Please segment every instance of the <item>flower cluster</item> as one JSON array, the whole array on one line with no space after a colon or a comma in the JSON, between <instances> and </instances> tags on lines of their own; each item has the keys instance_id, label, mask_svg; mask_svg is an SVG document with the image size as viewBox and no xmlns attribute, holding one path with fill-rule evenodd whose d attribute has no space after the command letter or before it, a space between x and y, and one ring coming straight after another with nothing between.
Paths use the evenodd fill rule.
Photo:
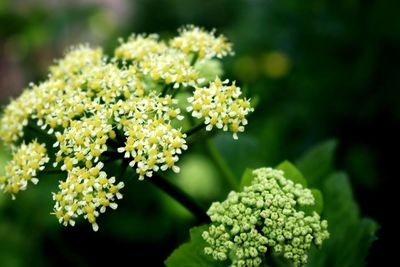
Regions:
<instances>
[{"instance_id":1,"label":"flower cluster","mask_svg":"<svg viewBox=\"0 0 400 267\"><path fill-rule=\"evenodd\" d=\"M188 101L191 105L187 107L187 112L192 112L192 116L198 118L205 118L206 130L211 131L214 126L225 131L229 130L233 132L234 139L238 139L237 132L244 132L244 127L247 123L246 116L253 111L248 100L240 98L241 92L240 88L236 86L234 82L228 86L229 80L221 81L218 77L215 81L210 83L209 87L197 87L194 92L194 95L188 98Z\"/></svg>"},{"instance_id":2,"label":"flower cluster","mask_svg":"<svg viewBox=\"0 0 400 267\"><path fill-rule=\"evenodd\" d=\"M50 67L50 75L56 79L63 79L74 76L78 75L84 71L89 70L95 66L103 65L104 56L101 48L92 48L87 45L80 45L72 48L63 59L59 60L55 66Z\"/></svg>"},{"instance_id":3,"label":"flower cluster","mask_svg":"<svg viewBox=\"0 0 400 267\"><path fill-rule=\"evenodd\" d=\"M13 147L13 143L18 141L19 139L23 137L23 128L28 125L28 118L32 113L34 109L36 101L33 91L29 90L30 91L24 91L20 97L16 100L11 101L11 102L4 111L4 114L1 120L1 124L0 135L2 140L6 142Z\"/></svg>"},{"instance_id":4,"label":"flower cluster","mask_svg":"<svg viewBox=\"0 0 400 267\"><path fill-rule=\"evenodd\" d=\"M114 209L118 206L114 201L122 198L122 194L118 191L124 187L123 181L116 184L116 177L107 178L106 172L102 171L103 165L102 163L98 163L95 167L89 168L82 168L76 167L69 171L66 181L60 182L59 187L60 191L52 195L56 202L54 208L54 213L60 222L65 226L69 224L73 226L77 217L81 215L91 223L94 231L98 231L98 226L95 219L99 216L99 212L104 213L107 207Z\"/></svg>"},{"instance_id":5,"label":"flower cluster","mask_svg":"<svg viewBox=\"0 0 400 267\"><path fill-rule=\"evenodd\" d=\"M113 59L104 55L102 49L83 45L77 46L68 51L64 58L56 61L50 68L48 79L38 84L33 84L5 108L0 127L0 137L15 154L15 159L8 164L6 176L0 179L2 189L13 194L26 188L26 181L36 182L36 170L48 171L43 164L50 161L50 172L60 171L68 178L60 183L60 192L54 195L55 204L54 213L63 225L73 225L77 216L84 216L97 229L96 219L106 206L116 207L115 201L122 196L117 192L124 185L117 182L119 178L111 169L106 174L102 167L120 158L134 168L139 178L151 177L154 173L170 170L179 172L178 162L181 154L188 148L186 141L188 134L182 129L188 125L194 129L198 129L188 117L204 118L208 131L214 126L233 132L235 139L247 121L245 117L252 110L248 100L240 98L241 90L233 84L229 86L218 79L207 87L201 88L209 78L203 77L197 66L206 66L212 57L220 58L232 53L231 46L223 36L216 37L214 33L189 25L180 32L180 36L164 42L156 35L133 35L115 49ZM25 146L23 142L31 140L33 135L43 144L34 143ZM47 157L45 147L50 149Z\"/></svg>"},{"instance_id":6,"label":"flower cluster","mask_svg":"<svg viewBox=\"0 0 400 267\"><path fill-rule=\"evenodd\" d=\"M115 57L127 61L136 61L140 62L145 58L152 55L162 54L167 48L165 43L159 41L159 37L157 34L145 35L138 35L132 34L125 43L123 40L120 40L121 45L115 50Z\"/></svg>"},{"instance_id":7,"label":"flower cluster","mask_svg":"<svg viewBox=\"0 0 400 267\"><path fill-rule=\"evenodd\" d=\"M170 49L161 54L154 54L151 56L146 57L140 65L144 74L149 75L154 81L163 80L167 84L173 84L173 88L177 88L181 85L186 86L195 86L197 83L203 81L198 77L198 73L190 63L189 58L185 55L174 49Z\"/></svg>"},{"instance_id":8,"label":"flower cluster","mask_svg":"<svg viewBox=\"0 0 400 267\"><path fill-rule=\"evenodd\" d=\"M213 31L209 32L197 27L190 25L180 29L180 36L176 37L169 42L171 46L181 50L184 54L196 53L200 59L206 58L207 59L214 57L221 58L227 55L232 54L232 45L227 40L224 36L220 36L216 37Z\"/></svg>"},{"instance_id":9,"label":"flower cluster","mask_svg":"<svg viewBox=\"0 0 400 267\"><path fill-rule=\"evenodd\" d=\"M13 197L20 191L26 190L29 181L36 185L39 181L37 177L38 172L44 169L44 166L49 160L46 153L46 149L44 144L39 144L36 140L31 143L27 144L22 144L20 148L14 153L11 161L6 165L5 170L5 176L0 176L0 190L11 193Z\"/></svg>"},{"instance_id":10,"label":"flower cluster","mask_svg":"<svg viewBox=\"0 0 400 267\"><path fill-rule=\"evenodd\" d=\"M172 47L169 47L163 42L158 41L158 35L152 35L147 36L139 35L133 35L124 43L122 42L120 47L116 49L115 56L125 62L130 61L137 65L141 72L155 81L162 81L166 84L172 84L174 88L178 88L180 85L187 86L194 86L201 81L198 73L191 64L190 57L178 50Z\"/></svg>"},{"instance_id":11,"label":"flower cluster","mask_svg":"<svg viewBox=\"0 0 400 267\"><path fill-rule=\"evenodd\" d=\"M186 140L186 134L182 133L181 128L175 128L171 125L173 120L179 121L183 119L180 109L176 107L177 101L170 96L160 97L151 93L146 97L133 97L131 100L134 106L120 100L112 107L114 120L118 122L117 128L122 131L126 139L124 146L118 147L117 151L124 154L124 158L132 159L129 164L131 167L135 167L141 181L146 176L151 177L152 173L160 170L164 171L170 168L175 172L179 172L179 167L174 164L179 160L178 156L182 151L187 149Z\"/></svg>"},{"instance_id":12,"label":"flower cluster","mask_svg":"<svg viewBox=\"0 0 400 267\"><path fill-rule=\"evenodd\" d=\"M61 166L61 170L71 171L73 167L80 163L84 163L87 167L91 167L93 163L97 163L101 154L108 149L106 143L110 136L114 137L116 133L112 130L112 126L106 122L104 118L97 114L89 118L84 118L81 120L77 120L71 121L70 127L66 128L63 133L57 131L56 134L57 142L52 146L59 147L54 165L55 167L59 161L63 160L63 165Z\"/></svg>"},{"instance_id":13,"label":"flower cluster","mask_svg":"<svg viewBox=\"0 0 400 267\"><path fill-rule=\"evenodd\" d=\"M251 185L244 188L242 193L232 191L224 202L214 202L208 211L212 223L208 230L204 232L202 236L209 245L205 249L205 253L212 255L214 259L222 261L230 258L232 262L231 266L260 266L268 249L292 261L296 267L305 264L307 260L307 253L312 243L319 245L330 236L327 230L327 221L321 220L319 215L315 212L309 215L299 211L298 207L314 204L314 198L310 190L285 178L283 172L269 168L261 168L253 171L254 179Z\"/></svg>"}]
</instances>

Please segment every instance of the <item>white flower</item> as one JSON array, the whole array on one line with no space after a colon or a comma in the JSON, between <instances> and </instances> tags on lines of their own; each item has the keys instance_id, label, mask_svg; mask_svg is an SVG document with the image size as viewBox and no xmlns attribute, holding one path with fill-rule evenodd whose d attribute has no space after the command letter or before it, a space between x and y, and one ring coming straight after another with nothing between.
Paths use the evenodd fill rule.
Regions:
<instances>
[{"instance_id":1,"label":"white flower","mask_svg":"<svg viewBox=\"0 0 400 267\"><path fill-rule=\"evenodd\" d=\"M75 219L82 215L86 219L91 223L94 231L98 230L98 224L96 223L96 219L100 214L105 212L107 207L115 209L119 206L113 201L123 198L119 191L125 186L123 182L116 183L115 177L107 178L107 174L102 169L105 164L99 163L94 167L90 168L80 168L76 167L69 171L66 181L60 182L59 187L60 191L57 193L53 193L53 198L56 202L54 208L54 213L60 222L65 226L69 225L73 226L75 223Z\"/></svg>"},{"instance_id":2,"label":"white flower","mask_svg":"<svg viewBox=\"0 0 400 267\"><path fill-rule=\"evenodd\" d=\"M223 35L216 37L214 31L208 32L201 28L189 25L184 27L179 30L180 36L173 38L170 42L171 46L179 49L186 54L193 53L197 53L197 56L201 59L209 59L213 57L221 58L227 55L233 54L232 50L232 46Z\"/></svg>"},{"instance_id":3,"label":"white flower","mask_svg":"<svg viewBox=\"0 0 400 267\"><path fill-rule=\"evenodd\" d=\"M187 99L190 104L187 108L187 111L192 113L192 116L196 118L204 118L204 123L207 125L205 130L210 131L215 127L226 131L230 130L233 134L234 139L238 138L237 133L244 131L244 127L247 123L246 116L254 110L250 105L249 100L240 98L241 93L240 88L236 86L234 82L228 86L229 80L222 81L218 78L208 86L210 87L200 87L195 89L193 96Z\"/></svg>"},{"instance_id":4,"label":"white flower","mask_svg":"<svg viewBox=\"0 0 400 267\"><path fill-rule=\"evenodd\" d=\"M14 199L16 194L20 191L26 190L29 181L36 185L39 181L37 177L37 171L41 171L44 169L44 165L49 161L49 159L46 152L46 148L44 144L39 144L36 140L31 143L27 144L23 143L13 154L12 161L8 162L5 168L5 176L0 177L0 190L11 193Z\"/></svg>"}]
</instances>

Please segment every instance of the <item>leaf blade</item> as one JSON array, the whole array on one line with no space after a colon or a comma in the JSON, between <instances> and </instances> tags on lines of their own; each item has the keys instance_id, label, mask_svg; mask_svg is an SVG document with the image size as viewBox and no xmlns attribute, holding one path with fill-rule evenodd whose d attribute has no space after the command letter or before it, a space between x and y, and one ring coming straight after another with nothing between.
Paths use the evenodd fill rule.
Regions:
<instances>
[{"instance_id":1,"label":"leaf blade","mask_svg":"<svg viewBox=\"0 0 400 267\"><path fill-rule=\"evenodd\" d=\"M321 184L323 179L332 171L334 163L334 157L336 149L338 142L334 139L320 143L320 144L312 148L301 157L295 163L298 168L306 178L308 183L312 187L319 187Z\"/></svg>"},{"instance_id":2,"label":"leaf blade","mask_svg":"<svg viewBox=\"0 0 400 267\"><path fill-rule=\"evenodd\" d=\"M285 178L286 178L293 181L294 182L300 184L304 187L307 187L307 182L303 175L297 167L290 162L285 160L276 167L276 169L282 170L284 173Z\"/></svg>"},{"instance_id":3,"label":"leaf blade","mask_svg":"<svg viewBox=\"0 0 400 267\"><path fill-rule=\"evenodd\" d=\"M207 243L203 239L201 235L204 231L208 229L208 225L204 225L200 226L194 227L190 230L190 241L183 244L173 251L171 255L165 260L165 265L168 267L220 267L227 266L226 262L220 262L213 259L209 256L204 253L204 248Z\"/></svg>"},{"instance_id":4,"label":"leaf blade","mask_svg":"<svg viewBox=\"0 0 400 267\"><path fill-rule=\"evenodd\" d=\"M251 185L251 183L254 178L253 174L253 170L249 168L246 168L241 177L240 183L239 186L239 191L242 191L244 187Z\"/></svg>"}]
</instances>

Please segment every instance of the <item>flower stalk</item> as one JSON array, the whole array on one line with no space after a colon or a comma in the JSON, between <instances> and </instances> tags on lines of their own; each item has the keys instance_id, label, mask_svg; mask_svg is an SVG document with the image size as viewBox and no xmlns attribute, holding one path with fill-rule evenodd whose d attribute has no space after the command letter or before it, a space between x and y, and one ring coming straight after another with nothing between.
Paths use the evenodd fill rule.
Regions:
<instances>
[{"instance_id":1,"label":"flower stalk","mask_svg":"<svg viewBox=\"0 0 400 267\"><path fill-rule=\"evenodd\" d=\"M235 176L234 174L226 162L223 158L220 153L211 140L207 139L205 142L205 147L207 151L208 154L217 168L221 174L221 176L224 180L231 190L237 190L238 188L238 181Z\"/></svg>"},{"instance_id":2,"label":"flower stalk","mask_svg":"<svg viewBox=\"0 0 400 267\"><path fill-rule=\"evenodd\" d=\"M209 222L209 217L207 216L205 208L200 205L190 196L181 189L169 181L164 177L157 173L148 180L153 184L166 193L178 202L192 213L197 219L199 223L205 223Z\"/></svg>"}]
</instances>

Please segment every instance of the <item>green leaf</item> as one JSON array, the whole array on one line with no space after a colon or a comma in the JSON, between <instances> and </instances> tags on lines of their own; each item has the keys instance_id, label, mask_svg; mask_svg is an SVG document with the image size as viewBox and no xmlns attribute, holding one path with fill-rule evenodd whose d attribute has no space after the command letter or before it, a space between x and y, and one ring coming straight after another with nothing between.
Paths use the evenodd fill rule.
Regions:
<instances>
[{"instance_id":1,"label":"green leaf","mask_svg":"<svg viewBox=\"0 0 400 267\"><path fill-rule=\"evenodd\" d=\"M283 161L285 162L280 163L276 168L283 171L286 178L291 180L296 183L303 185L305 187L307 187L307 182L305 178L304 178L302 174L292 163L288 161Z\"/></svg>"},{"instance_id":2,"label":"green leaf","mask_svg":"<svg viewBox=\"0 0 400 267\"><path fill-rule=\"evenodd\" d=\"M244 187L251 185L251 183L254 177L252 173L253 171L252 169L248 168L246 168L241 178L239 187L239 191L242 191Z\"/></svg>"},{"instance_id":3,"label":"green leaf","mask_svg":"<svg viewBox=\"0 0 400 267\"><path fill-rule=\"evenodd\" d=\"M238 178L242 175L243 171L247 168L252 168L254 169L259 167L265 165L264 158L265 160L265 152L260 144L259 140L255 139L254 137L244 133L239 134L239 139L233 141L232 134L227 132L223 132L215 136L212 141L215 145L222 157L233 173Z\"/></svg>"},{"instance_id":4,"label":"green leaf","mask_svg":"<svg viewBox=\"0 0 400 267\"><path fill-rule=\"evenodd\" d=\"M302 206L301 205L300 210L304 211L307 214L312 214L313 211L318 212L316 213L321 214L323 210L323 196L320 190L316 189L311 189L311 191L314 197L315 201L314 205Z\"/></svg>"},{"instance_id":5,"label":"green leaf","mask_svg":"<svg viewBox=\"0 0 400 267\"><path fill-rule=\"evenodd\" d=\"M203 225L201 226L195 227L190 230L190 241L184 244L179 247L166 259L165 263L167 267L219 267L228 266L227 262L220 262L215 260L209 256L204 253L204 248L207 243L203 239L201 235L204 231L208 229L208 225Z\"/></svg>"},{"instance_id":6,"label":"green leaf","mask_svg":"<svg viewBox=\"0 0 400 267\"><path fill-rule=\"evenodd\" d=\"M324 196L324 207L323 218L328 219L330 238L325 241L321 249L312 249L309 255L309 261L308 266L313 267L320 267L324 266L341 267L364 266L369 247L376 238L375 234L379 226L374 220L360 217L358 205L354 199L349 179L345 173L334 173L325 180L321 189Z\"/></svg>"},{"instance_id":7,"label":"green leaf","mask_svg":"<svg viewBox=\"0 0 400 267\"><path fill-rule=\"evenodd\" d=\"M324 204L323 200L323 196L320 190L316 189L311 189L311 191L313 195L315 200L315 204L313 206L313 210L317 212L319 214L321 214L323 210Z\"/></svg>"},{"instance_id":8,"label":"green leaf","mask_svg":"<svg viewBox=\"0 0 400 267\"><path fill-rule=\"evenodd\" d=\"M313 187L318 187L324 178L332 171L335 151L337 144L337 140L328 140L316 146L303 155L295 164L306 178L309 185Z\"/></svg>"}]
</instances>

